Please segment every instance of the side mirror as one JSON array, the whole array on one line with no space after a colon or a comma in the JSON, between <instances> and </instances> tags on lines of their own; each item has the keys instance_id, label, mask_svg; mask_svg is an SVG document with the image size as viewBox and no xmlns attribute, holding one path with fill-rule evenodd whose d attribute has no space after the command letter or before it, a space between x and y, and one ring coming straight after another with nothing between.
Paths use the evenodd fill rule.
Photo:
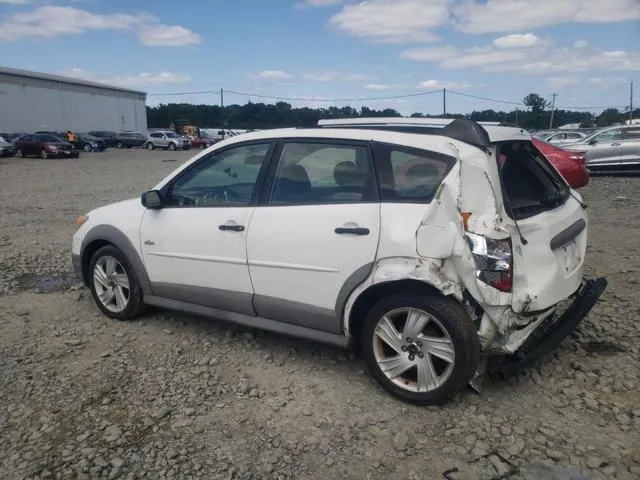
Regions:
<instances>
[{"instance_id":1,"label":"side mirror","mask_svg":"<svg viewBox=\"0 0 640 480\"><path fill-rule=\"evenodd\" d=\"M152 190L146 192L142 194L141 198L141 202L144 207L150 209L158 209L162 208L163 204L161 196L157 190Z\"/></svg>"},{"instance_id":2,"label":"side mirror","mask_svg":"<svg viewBox=\"0 0 640 480\"><path fill-rule=\"evenodd\" d=\"M597 139L593 139L589 141L588 144L591 145L596 145L594 144L598 143L598 140Z\"/></svg>"}]
</instances>

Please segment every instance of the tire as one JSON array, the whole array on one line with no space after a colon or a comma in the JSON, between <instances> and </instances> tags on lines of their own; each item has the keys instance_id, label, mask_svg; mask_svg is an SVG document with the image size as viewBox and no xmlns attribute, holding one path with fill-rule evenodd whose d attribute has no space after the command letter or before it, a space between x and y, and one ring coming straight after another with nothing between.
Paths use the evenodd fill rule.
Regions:
<instances>
[{"instance_id":1,"label":"tire","mask_svg":"<svg viewBox=\"0 0 640 480\"><path fill-rule=\"evenodd\" d=\"M148 142L146 145L146 148L149 150L154 150L155 147L153 143L152 142Z\"/></svg>"},{"instance_id":2,"label":"tire","mask_svg":"<svg viewBox=\"0 0 640 480\"><path fill-rule=\"evenodd\" d=\"M176 149L176 144L172 142L168 144L168 150L173 151L177 150Z\"/></svg>"},{"instance_id":3,"label":"tire","mask_svg":"<svg viewBox=\"0 0 640 480\"><path fill-rule=\"evenodd\" d=\"M123 143L121 142L117 142L116 147L119 149L123 149L124 147Z\"/></svg>"},{"instance_id":4,"label":"tire","mask_svg":"<svg viewBox=\"0 0 640 480\"><path fill-rule=\"evenodd\" d=\"M83 148L84 151L87 152L92 152L93 150L92 146L89 144L85 144Z\"/></svg>"},{"instance_id":5,"label":"tire","mask_svg":"<svg viewBox=\"0 0 640 480\"><path fill-rule=\"evenodd\" d=\"M40 153L40 157L43 159L48 159L49 157L48 152L44 149L42 149Z\"/></svg>"},{"instance_id":6,"label":"tire","mask_svg":"<svg viewBox=\"0 0 640 480\"><path fill-rule=\"evenodd\" d=\"M415 405L435 405L444 403L471 380L478 366L480 355L480 345L476 329L464 308L454 300L439 296L407 293L391 295L378 301L367 314L363 326L361 352L370 373L381 386L394 397ZM410 312L417 325L426 317L426 323L420 328L409 328L410 332L405 332ZM396 347L392 348L382 337L390 338ZM437 354L428 353L429 344ZM385 335L388 331L403 338ZM387 329L390 323L396 331ZM393 379L394 370L400 373ZM422 382L418 382L420 371Z\"/></svg>"},{"instance_id":7,"label":"tire","mask_svg":"<svg viewBox=\"0 0 640 480\"><path fill-rule=\"evenodd\" d=\"M21 149L19 147L16 151L15 156L19 158L24 158L24 155Z\"/></svg>"},{"instance_id":8,"label":"tire","mask_svg":"<svg viewBox=\"0 0 640 480\"><path fill-rule=\"evenodd\" d=\"M91 258L88 277L92 295L96 304L104 314L110 318L122 321L133 319L140 315L144 310L143 296L141 287L133 269L126 257L119 249L112 245L108 245L99 249ZM109 297L109 301L105 301L105 297ZM97 272L98 268L101 273Z\"/></svg>"}]
</instances>

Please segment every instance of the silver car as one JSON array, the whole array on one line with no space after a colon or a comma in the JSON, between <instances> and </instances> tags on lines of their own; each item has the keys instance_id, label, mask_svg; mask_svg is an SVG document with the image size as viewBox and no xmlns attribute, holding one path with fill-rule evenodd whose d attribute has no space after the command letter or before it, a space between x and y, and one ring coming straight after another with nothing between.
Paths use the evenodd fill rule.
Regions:
<instances>
[{"instance_id":1,"label":"silver car","mask_svg":"<svg viewBox=\"0 0 640 480\"><path fill-rule=\"evenodd\" d=\"M545 132L541 134L535 136L541 140L557 145L561 145L568 144L580 141L588 136L585 132L571 131L556 131L554 132Z\"/></svg>"},{"instance_id":2,"label":"silver car","mask_svg":"<svg viewBox=\"0 0 640 480\"><path fill-rule=\"evenodd\" d=\"M586 151L587 165L589 169L603 171L640 171L640 125L630 125L628 126L617 126L605 128L594 133L579 142L563 145L563 148L571 150L581 150Z\"/></svg>"},{"instance_id":3,"label":"silver car","mask_svg":"<svg viewBox=\"0 0 640 480\"><path fill-rule=\"evenodd\" d=\"M152 150L155 148L162 148L170 150L182 149L186 150L190 148L191 144L190 140L171 131L157 131L155 132L150 132L147 137L146 144L146 148Z\"/></svg>"}]
</instances>

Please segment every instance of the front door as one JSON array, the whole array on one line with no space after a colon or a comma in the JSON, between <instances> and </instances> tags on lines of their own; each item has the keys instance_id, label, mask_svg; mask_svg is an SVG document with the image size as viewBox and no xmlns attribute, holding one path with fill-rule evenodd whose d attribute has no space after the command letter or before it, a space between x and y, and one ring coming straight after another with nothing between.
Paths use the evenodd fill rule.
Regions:
<instances>
[{"instance_id":1,"label":"front door","mask_svg":"<svg viewBox=\"0 0 640 480\"><path fill-rule=\"evenodd\" d=\"M366 143L293 139L282 142L276 161L271 165L268 182L260 205L254 212L250 223L247 248L250 272L255 294L254 305L258 316L334 333L341 332L342 304L350 290L363 281L370 271L376 256L380 225L380 211L369 145Z\"/></svg>"},{"instance_id":2,"label":"front door","mask_svg":"<svg viewBox=\"0 0 640 480\"><path fill-rule=\"evenodd\" d=\"M589 145L587 149L587 159L589 167L606 167L607 165L619 163L621 158L622 150L621 141L622 129L618 128L605 131L594 137L595 143Z\"/></svg>"},{"instance_id":3,"label":"front door","mask_svg":"<svg viewBox=\"0 0 640 480\"><path fill-rule=\"evenodd\" d=\"M140 238L144 261L151 283L153 294L157 296L250 315L255 314L252 304L253 291L247 263L246 248L247 230L253 209L254 197L257 193L258 178L270 148L269 141L231 147L213 152L192 165L161 190L165 207L145 212L141 226Z\"/></svg>"}]
</instances>

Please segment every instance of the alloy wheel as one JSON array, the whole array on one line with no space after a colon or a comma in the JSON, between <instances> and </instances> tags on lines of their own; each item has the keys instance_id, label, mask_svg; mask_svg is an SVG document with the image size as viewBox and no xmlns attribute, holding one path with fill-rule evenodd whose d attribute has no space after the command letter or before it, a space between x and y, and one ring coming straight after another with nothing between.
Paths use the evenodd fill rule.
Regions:
<instances>
[{"instance_id":1,"label":"alloy wheel","mask_svg":"<svg viewBox=\"0 0 640 480\"><path fill-rule=\"evenodd\" d=\"M375 328L373 338L373 354L378 368L389 380L399 387L410 392L429 392L435 390L446 382L452 373L455 362L455 354L453 342L449 334L442 324L432 315L422 310L414 308L399 308L388 312L380 318Z\"/></svg>"},{"instance_id":2,"label":"alloy wheel","mask_svg":"<svg viewBox=\"0 0 640 480\"><path fill-rule=\"evenodd\" d=\"M117 313L122 312L127 306L131 295L129 278L122 264L115 258L111 256L104 256L99 258L95 265L93 275L94 287L99 300L105 308L112 312Z\"/></svg>"}]
</instances>

